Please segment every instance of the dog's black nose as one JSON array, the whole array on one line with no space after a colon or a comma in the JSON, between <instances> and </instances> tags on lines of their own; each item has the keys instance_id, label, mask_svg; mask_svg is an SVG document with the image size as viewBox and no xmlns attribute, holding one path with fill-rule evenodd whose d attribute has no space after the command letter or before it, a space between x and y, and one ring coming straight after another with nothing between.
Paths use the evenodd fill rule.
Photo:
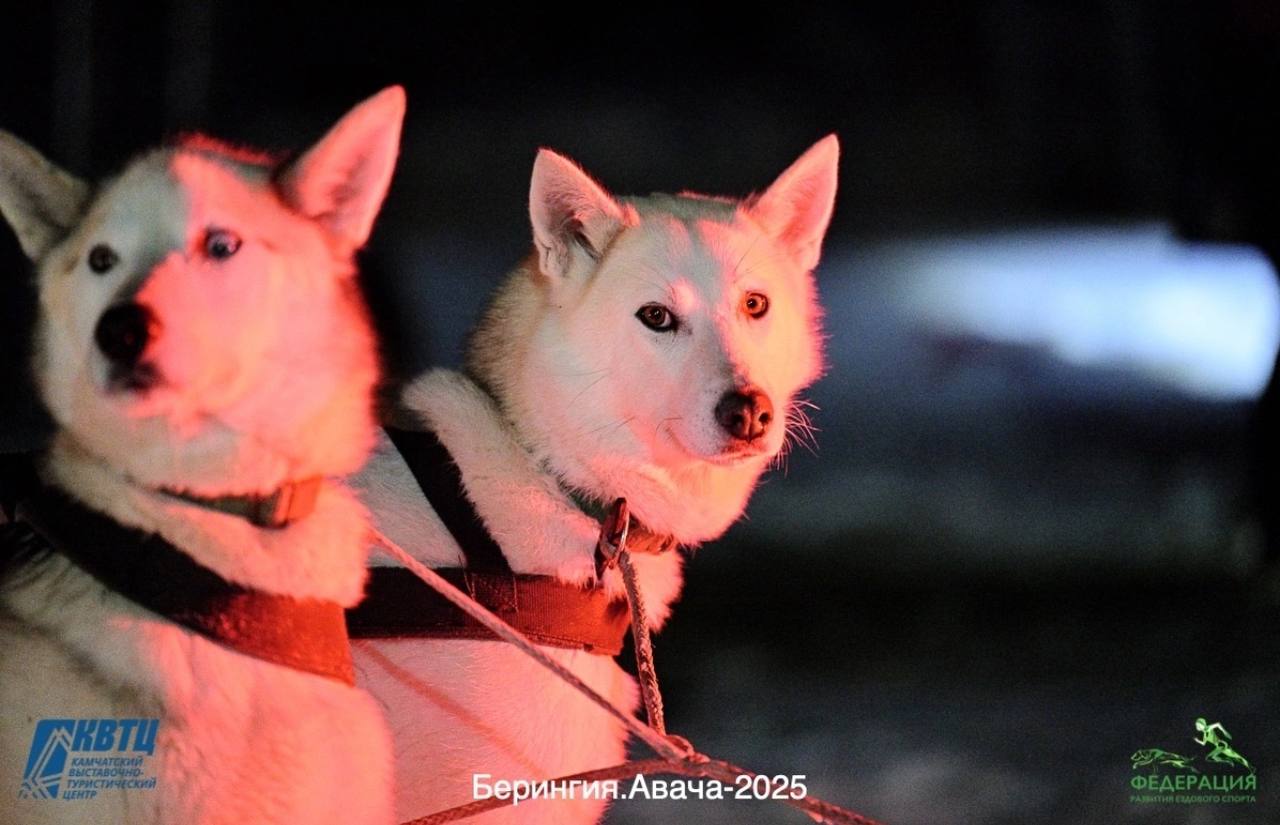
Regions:
<instances>
[{"instance_id":1,"label":"dog's black nose","mask_svg":"<svg viewBox=\"0 0 1280 825\"><path fill-rule=\"evenodd\" d=\"M717 420L725 431L735 438L745 440L752 440L764 435L773 418L773 406L768 396L756 387L747 387L742 389L729 391L721 398L715 410Z\"/></svg>"},{"instance_id":2,"label":"dog's black nose","mask_svg":"<svg viewBox=\"0 0 1280 825\"><path fill-rule=\"evenodd\" d=\"M116 367L129 368L135 367L151 339L155 325L154 315L146 307L135 302L116 305L108 309L100 318L95 329L94 338L99 349Z\"/></svg>"}]
</instances>

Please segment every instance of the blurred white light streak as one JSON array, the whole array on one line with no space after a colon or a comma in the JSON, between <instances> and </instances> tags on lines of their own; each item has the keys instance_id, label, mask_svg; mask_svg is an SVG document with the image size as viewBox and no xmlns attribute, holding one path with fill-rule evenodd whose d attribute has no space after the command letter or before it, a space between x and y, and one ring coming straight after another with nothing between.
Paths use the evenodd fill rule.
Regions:
<instances>
[{"instance_id":1,"label":"blurred white light streak","mask_svg":"<svg viewBox=\"0 0 1280 825\"><path fill-rule=\"evenodd\" d=\"M1250 246L1183 243L1162 223L1131 227L1048 229L927 240L911 244L903 297L930 327L999 341L1042 346L1069 362L1085 366L1120 366L1160 380L1191 394L1223 400L1257 397L1267 384L1280 338L1280 288L1268 259Z\"/></svg>"}]
</instances>

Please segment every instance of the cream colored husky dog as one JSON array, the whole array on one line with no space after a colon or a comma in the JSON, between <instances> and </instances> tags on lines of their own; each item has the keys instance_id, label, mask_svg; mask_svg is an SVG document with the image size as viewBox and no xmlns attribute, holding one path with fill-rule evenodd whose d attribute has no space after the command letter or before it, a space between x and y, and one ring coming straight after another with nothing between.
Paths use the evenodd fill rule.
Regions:
<instances>
[{"instance_id":1,"label":"cream colored husky dog","mask_svg":"<svg viewBox=\"0 0 1280 825\"><path fill-rule=\"evenodd\" d=\"M145 154L98 188L76 180L9 135L0 132L0 209L37 268L39 313L34 374L58 430L41 466L42 486L26 518L5 530L32 528L35 551L10 555L0 592L0 823L200 823L390 823L392 814L391 744L378 705L352 682L341 611L361 598L367 552L365 511L339 478L364 463L375 431L370 399L377 372L374 339L355 280L354 252L365 243L393 172L404 108L403 90L390 88L355 108L299 160L285 165L199 137ZM74 782L39 744L38 724L48 719L159 719L152 753L143 756L141 787ZM92 741L63 740L67 759L135 755L125 734L116 753L75 753ZM149 608L181 600L174 588L191 598L161 615Z\"/></svg>"},{"instance_id":2,"label":"cream colored husky dog","mask_svg":"<svg viewBox=\"0 0 1280 825\"><path fill-rule=\"evenodd\" d=\"M756 481L783 448L789 424L801 426L796 395L819 375L822 360L814 275L837 188L838 143L833 135L817 143L761 195L739 201L690 194L613 198L569 160L544 149L533 167L530 206L535 252L509 276L471 342L467 375L438 369L418 379L403 392L401 426L433 429L456 463L469 498L515 573L546 574L581 585L594 581L593 552L601 525L586 512L623 496L646 529L690 545L716 538L741 515ZM396 745L397 817L404 819L471 800L476 775L481 787L500 779L538 780L622 762L626 735L615 721L512 647L493 641L443 639L353 641L359 679L387 709ZM459 567L464 557L397 454L385 441L358 480L379 528L425 563L435 567ZM629 709L638 701L634 682L610 657L580 650L546 648L596 690ZM681 557L671 552L635 557L654 628L663 623L682 586ZM534 801L478 818L486 823L588 823L602 816L603 801ZM603 586L619 594L618 572L609 570Z\"/></svg>"}]
</instances>

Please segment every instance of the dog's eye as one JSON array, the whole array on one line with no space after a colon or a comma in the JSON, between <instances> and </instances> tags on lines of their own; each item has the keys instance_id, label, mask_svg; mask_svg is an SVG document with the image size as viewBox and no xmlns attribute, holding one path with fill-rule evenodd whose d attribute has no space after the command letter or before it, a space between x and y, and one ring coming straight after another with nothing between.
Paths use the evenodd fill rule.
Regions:
<instances>
[{"instance_id":1,"label":"dog's eye","mask_svg":"<svg viewBox=\"0 0 1280 825\"><path fill-rule=\"evenodd\" d=\"M118 261L118 255L112 248L104 244L98 244L91 248L88 257L88 263L90 268L94 273L103 274L110 270Z\"/></svg>"},{"instance_id":2,"label":"dog's eye","mask_svg":"<svg viewBox=\"0 0 1280 825\"><path fill-rule=\"evenodd\" d=\"M233 256L238 250L242 243L240 237L228 230L218 229L212 229L207 232L205 243L205 251L207 256L215 260L224 260Z\"/></svg>"},{"instance_id":3,"label":"dog's eye","mask_svg":"<svg viewBox=\"0 0 1280 825\"><path fill-rule=\"evenodd\" d=\"M669 309L659 304L650 303L643 306L637 311L636 316L645 326L652 330L661 332L674 331L677 325L675 317Z\"/></svg>"},{"instance_id":4,"label":"dog's eye","mask_svg":"<svg viewBox=\"0 0 1280 825\"><path fill-rule=\"evenodd\" d=\"M759 318L764 316L767 312L769 308L769 301L768 297L761 293L755 292L751 292L744 295L742 306L744 311L752 318Z\"/></svg>"}]
</instances>

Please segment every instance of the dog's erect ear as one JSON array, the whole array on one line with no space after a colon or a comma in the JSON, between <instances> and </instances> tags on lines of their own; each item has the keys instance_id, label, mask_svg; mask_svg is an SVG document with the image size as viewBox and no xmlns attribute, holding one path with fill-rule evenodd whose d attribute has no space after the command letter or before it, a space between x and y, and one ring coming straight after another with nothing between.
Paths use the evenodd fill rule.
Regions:
<instances>
[{"instance_id":1,"label":"dog's erect ear","mask_svg":"<svg viewBox=\"0 0 1280 825\"><path fill-rule=\"evenodd\" d=\"M69 233L80 218L87 204L90 189L87 184L60 169L31 147L4 131L0 131L0 212L12 227L25 254L34 261L38 261L44 254Z\"/></svg>"},{"instance_id":2,"label":"dog's erect ear","mask_svg":"<svg viewBox=\"0 0 1280 825\"><path fill-rule=\"evenodd\" d=\"M361 103L346 115L315 145L290 166L280 178L280 188L286 200L298 211L321 222L353 251L366 243L389 186L399 149L400 136L406 105L403 87L393 85Z\"/></svg>"},{"instance_id":3,"label":"dog's erect ear","mask_svg":"<svg viewBox=\"0 0 1280 825\"><path fill-rule=\"evenodd\" d=\"M820 140L779 176L777 180L751 204L750 212L774 238L780 241L807 271L816 267L820 256L822 242L833 211L838 176L839 142L833 133Z\"/></svg>"},{"instance_id":4,"label":"dog's erect ear","mask_svg":"<svg viewBox=\"0 0 1280 825\"><path fill-rule=\"evenodd\" d=\"M535 159L530 188L530 214L535 244L538 251L542 272L550 276L562 277L569 273L575 246L592 258L597 258L608 243L624 224L624 211L612 197L572 161L548 149L541 149Z\"/></svg>"}]
</instances>

